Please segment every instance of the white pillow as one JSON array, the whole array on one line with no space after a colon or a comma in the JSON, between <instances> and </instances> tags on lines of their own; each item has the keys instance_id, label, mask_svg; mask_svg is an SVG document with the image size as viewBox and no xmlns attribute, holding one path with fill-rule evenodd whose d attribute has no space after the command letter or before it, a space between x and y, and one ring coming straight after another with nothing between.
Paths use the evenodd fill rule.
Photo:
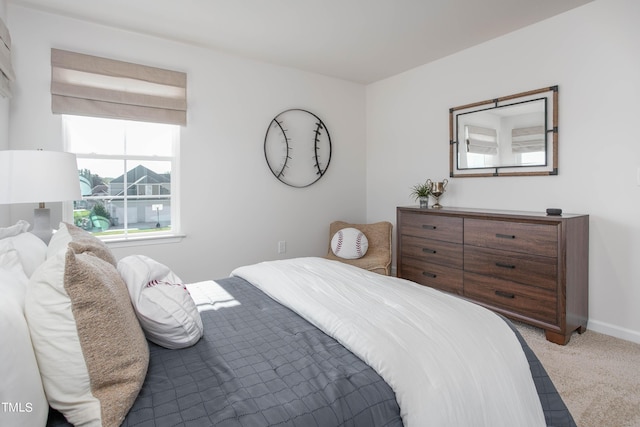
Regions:
<instances>
[{"instance_id":1,"label":"white pillow","mask_svg":"<svg viewBox=\"0 0 640 427\"><path fill-rule=\"evenodd\" d=\"M68 245L72 240L71 235L70 235L65 223L61 222L59 226L58 230L54 231L52 236L47 247L46 256L48 258L55 256L58 253L62 251L66 251Z\"/></svg>"},{"instance_id":2,"label":"white pillow","mask_svg":"<svg viewBox=\"0 0 640 427\"><path fill-rule=\"evenodd\" d=\"M24 272L16 251L12 250L0 255L0 292L2 296L0 300L0 336L2 340L0 347L0 376L2 383L0 390L0 400L5 406L12 405L12 410L0 408L0 426L14 426L21 427L42 426L46 424L49 406L44 393L43 387L26 320L23 313L25 291L28 278Z\"/></svg>"},{"instance_id":3,"label":"white pillow","mask_svg":"<svg viewBox=\"0 0 640 427\"><path fill-rule=\"evenodd\" d=\"M12 226L5 228L0 228L0 254L12 249L16 250L18 254L25 273L30 277L37 267L44 262L45 259L47 246L40 238L26 231L29 227L29 223L22 219Z\"/></svg>"},{"instance_id":4,"label":"white pillow","mask_svg":"<svg viewBox=\"0 0 640 427\"><path fill-rule=\"evenodd\" d=\"M27 276L30 277L36 269L39 266L45 261L47 245L39 238L33 234L28 232L25 232L9 238L7 239L0 240L0 246L5 242L10 241L19 255L21 263Z\"/></svg>"},{"instance_id":5,"label":"white pillow","mask_svg":"<svg viewBox=\"0 0 640 427\"><path fill-rule=\"evenodd\" d=\"M355 259L362 258L366 253L368 249L368 240L362 231L355 228L348 227L337 231L332 238L331 243L332 252L338 257L346 259Z\"/></svg>"},{"instance_id":6,"label":"white pillow","mask_svg":"<svg viewBox=\"0 0 640 427\"><path fill-rule=\"evenodd\" d=\"M10 251L0 252L0 294L2 298L7 297L11 297L14 301L18 302L21 309L24 309L24 300L26 292L26 287L29 279L25 273L16 250L8 250Z\"/></svg>"},{"instance_id":7,"label":"white pillow","mask_svg":"<svg viewBox=\"0 0 640 427\"><path fill-rule=\"evenodd\" d=\"M133 255L121 259L118 263L118 271L127 285L132 302L141 325L148 339L161 346L172 349L182 348L194 345L203 335L203 326L199 311L185 286L179 278L166 266L148 257L141 255Z\"/></svg>"},{"instance_id":8,"label":"white pillow","mask_svg":"<svg viewBox=\"0 0 640 427\"><path fill-rule=\"evenodd\" d=\"M14 236L27 231L30 225L27 221L23 220L19 220L16 224L8 227L0 228L0 240L5 238Z\"/></svg>"}]
</instances>

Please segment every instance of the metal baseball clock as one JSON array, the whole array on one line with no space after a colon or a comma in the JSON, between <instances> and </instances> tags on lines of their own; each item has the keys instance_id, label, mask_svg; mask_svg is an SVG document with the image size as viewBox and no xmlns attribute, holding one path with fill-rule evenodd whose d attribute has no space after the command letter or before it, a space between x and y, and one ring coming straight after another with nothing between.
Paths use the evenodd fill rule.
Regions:
<instances>
[{"instance_id":1,"label":"metal baseball clock","mask_svg":"<svg viewBox=\"0 0 640 427\"><path fill-rule=\"evenodd\" d=\"M270 170L277 179L290 186L300 188L309 186L316 182L325 174L331 159L331 140L328 130L322 120L311 112L301 109L289 109L278 114L271 122L267 130L264 142L265 157Z\"/></svg>"}]
</instances>

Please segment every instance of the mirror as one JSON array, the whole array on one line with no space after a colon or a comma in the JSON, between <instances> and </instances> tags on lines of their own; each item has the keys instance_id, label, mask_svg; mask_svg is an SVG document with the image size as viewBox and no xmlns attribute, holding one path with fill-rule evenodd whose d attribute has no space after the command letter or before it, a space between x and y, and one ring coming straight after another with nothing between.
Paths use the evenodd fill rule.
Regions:
<instances>
[{"instance_id":1,"label":"mirror","mask_svg":"<svg viewBox=\"0 0 640 427\"><path fill-rule=\"evenodd\" d=\"M450 144L450 177L509 176L532 175L556 175L558 171L558 116L557 112L558 94L558 86L545 88L451 108L449 116Z\"/></svg>"}]
</instances>

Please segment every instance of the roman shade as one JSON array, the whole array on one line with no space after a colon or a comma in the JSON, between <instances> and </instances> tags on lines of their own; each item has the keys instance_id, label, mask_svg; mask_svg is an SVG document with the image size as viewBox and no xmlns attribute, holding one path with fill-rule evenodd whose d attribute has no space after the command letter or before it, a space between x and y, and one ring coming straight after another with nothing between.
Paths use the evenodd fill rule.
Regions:
<instances>
[{"instance_id":1,"label":"roman shade","mask_svg":"<svg viewBox=\"0 0 640 427\"><path fill-rule=\"evenodd\" d=\"M51 48L51 82L52 112L58 114L66 114L131 120L181 125L186 126L186 74L184 73L73 52Z\"/></svg>"},{"instance_id":2,"label":"roman shade","mask_svg":"<svg viewBox=\"0 0 640 427\"><path fill-rule=\"evenodd\" d=\"M477 126L465 126L466 140L467 152L488 155L496 155L498 151L497 137L497 133L495 129L486 128Z\"/></svg>"},{"instance_id":3,"label":"roman shade","mask_svg":"<svg viewBox=\"0 0 640 427\"><path fill-rule=\"evenodd\" d=\"M9 32L4 22L0 18L0 94L4 97L11 97L11 92L9 84L10 82L15 80L15 76L11 62L11 40Z\"/></svg>"},{"instance_id":4,"label":"roman shade","mask_svg":"<svg viewBox=\"0 0 640 427\"><path fill-rule=\"evenodd\" d=\"M545 151L545 134L543 126L534 126L532 127L517 128L512 130L512 151L515 153L525 153Z\"/></svg>"}]
</instances>

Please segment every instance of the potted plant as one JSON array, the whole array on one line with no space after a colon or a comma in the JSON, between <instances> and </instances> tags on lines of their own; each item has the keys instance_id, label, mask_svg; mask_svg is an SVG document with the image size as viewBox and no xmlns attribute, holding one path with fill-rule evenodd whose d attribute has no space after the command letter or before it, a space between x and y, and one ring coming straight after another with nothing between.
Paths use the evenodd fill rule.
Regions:
<instances>
[{"instance_id":1,"label":"potted plant","mask_svg":"<svg viewBox=\"0 0 640 427\"><path fill-rule=\"evenodd\" d=\"M412 190L410 194L412 196L420 203L420 208L428 208L428 198L431 193L431 187L426 181L425 183L419 184L414 185L411 189Z\"/></svg>"}]
</instances>

